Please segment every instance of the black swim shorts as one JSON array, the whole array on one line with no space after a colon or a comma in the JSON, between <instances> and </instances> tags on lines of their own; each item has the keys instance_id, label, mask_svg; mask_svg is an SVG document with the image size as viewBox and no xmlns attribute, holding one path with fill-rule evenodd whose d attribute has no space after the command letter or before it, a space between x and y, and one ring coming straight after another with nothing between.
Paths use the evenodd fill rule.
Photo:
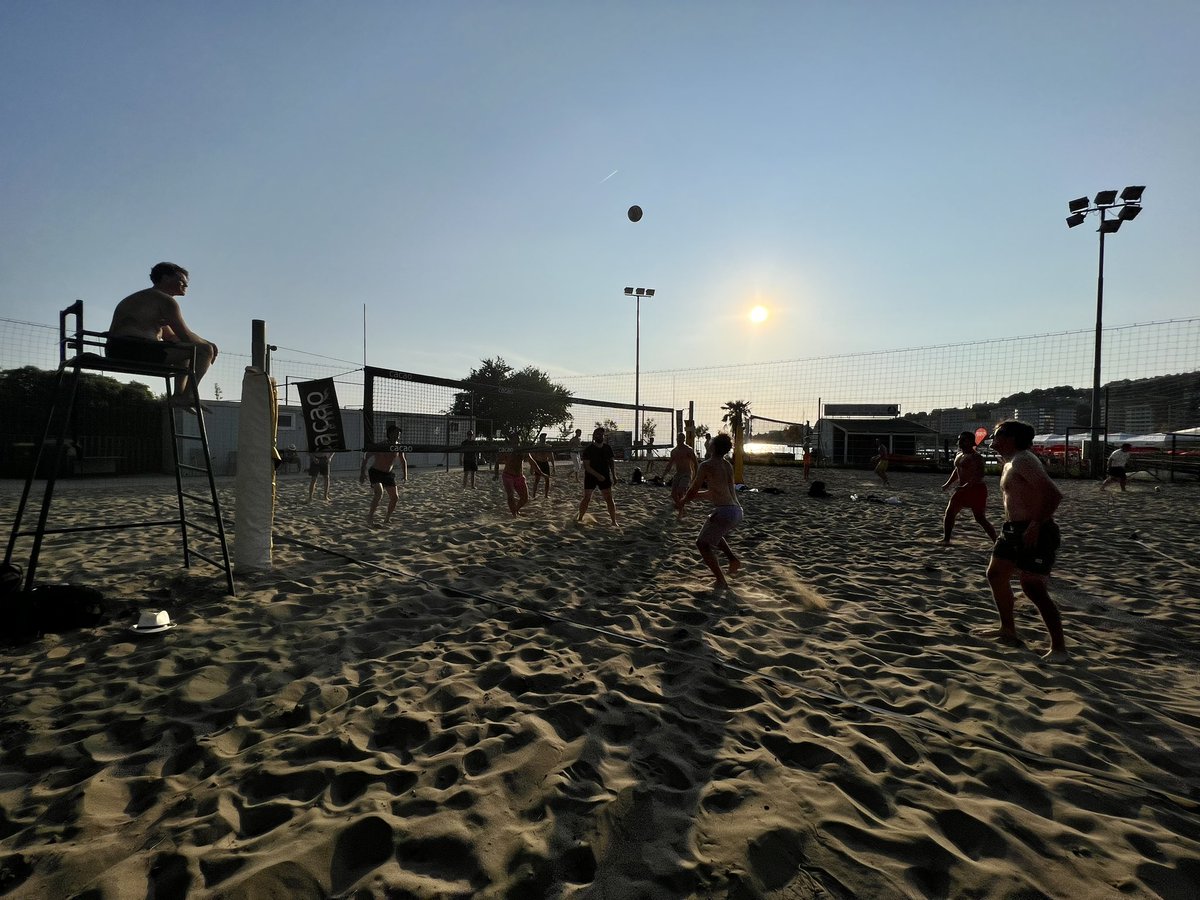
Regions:
<instances>
[{"instance_id":1,"label":"black swim shorts","mask_svg":"<svg viewBox=\"0 0 1200 900\"><path fill-rule=\"evenodd\" d=\"M372 467L368 469L368 478L370 483L374 484L378 484L384 487L391 487L396 485L396 477L394 471L381 471Z\"/></svg>"},{"instance_id":2,"label":"black swim shorts","mask_svg":"<svg viewBox=\"0 0 1200 900\"><path fill-rule=\"evenodd\" d=\"M609 490L613 487L611 479L607 478L600 480L585 472L584 479L584 490L594 490L598 488L602 490Z\"/></svg>"},{"instance_id":3,"label":"black swim shorts","mask_svg":"<svg viewBox=\"0 0 1200 900\"><path fill-rule=\"evenodd\" d=\"M109 337L106 342L105 353L106 357L111 359L162 364L167 362L169 345L165 342L140 338L124 337Z\"/></svg>"},{"instance_id":4,"label":"black swim shorts","mask_svg":"<svg viewBox=\"0 0 1200 900\"><path fill-rule=\"evenodd\" d=\"M1108 476L1111 477L1120 479L1126 477L1126 471L1125 467L1112 466L1108 470Z\"/></svg>"},{"instance_id":5,"label":"black swim shorts","mask_svg":"<svg viewBox=\"0 0 1200 900\"><path fill-rule=\"evenodd\" d=\"M1030 523L1025 522L1003 522L1001 535L995 544L992 553L993 557L1012 562L1022 571L1032 574L1049 575L1054 564L1057 550L1060 545L1060 530L1054 521L1043 522L1040 526L1037 540L1034 547L1025 547L1024 534Z\"/></svg>"}]
</instances>

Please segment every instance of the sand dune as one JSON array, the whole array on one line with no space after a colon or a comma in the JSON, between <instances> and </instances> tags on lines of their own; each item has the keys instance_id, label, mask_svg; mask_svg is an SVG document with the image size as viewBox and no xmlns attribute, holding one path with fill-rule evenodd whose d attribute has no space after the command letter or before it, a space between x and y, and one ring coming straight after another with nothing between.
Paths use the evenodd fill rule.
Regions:
<instances>
[{"instance_id":1,"label":"sand dune","mask_svg":"<svg viewBox=\"0 0 1200 900\"><path fill-rule=\"evenodd\" d=\"M747 516L732 541L746 563L731 595L715 596L693 545L702 509L676 522L666 488L622 485L616 492L621 529L612 529L601 505L577 524L578 486L564 478L514 522L489 477L464 492L455 473L421 473L402 491L398 523L386 532L365 527L366 493L356 482L335 481L332 502L305 503L306 477L281 481L273 571L241 577L233 599L210 569L183 570L170 536L134 532L55 537L44 552L41 577L94 585L110 598L111 623L10 649L0 677L0 889L15 897L1038 897L1200 897L1200 487L1189 482L1100 494L1092 484L1064 482L1063 543L1052 591L1064 610L1071 660L1044 664L1045 634L1031 604L1017 605L1025 647L1001 646L983 635L997 623L984 575L990 544L968 516L960 519L951 548L940 548L941 478L900 472L887 492L866 472L821 472L834 498L809 499L795 470L750 468L751 484L783 491L742 494ZM170 487L96 483L65 488L67 517L122 516L174 501ZM164 608L180 626L158 637L130 633L139 610ZM11 521L19 485L2 486L0 520ZM899 496L900 506L849 500L850 493Z\"/></svg>"}]
</instances>

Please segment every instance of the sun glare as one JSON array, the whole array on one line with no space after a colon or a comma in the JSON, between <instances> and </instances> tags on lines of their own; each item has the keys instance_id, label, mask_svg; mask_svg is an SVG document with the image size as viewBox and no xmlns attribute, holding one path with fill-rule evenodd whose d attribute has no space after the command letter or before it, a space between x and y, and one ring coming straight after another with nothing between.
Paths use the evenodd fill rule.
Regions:
<instances>
[{"instance_id":1,"label":"sun glare","mask_svg":"<svg viewBox=\"0 0 1200 900\"><path fill-rule=\"evenodd\" d=\"M751 322L758 323L764 322L768 318L769 312L764 306L755 306L750 313Z\"/></svg>"}]
</instances>

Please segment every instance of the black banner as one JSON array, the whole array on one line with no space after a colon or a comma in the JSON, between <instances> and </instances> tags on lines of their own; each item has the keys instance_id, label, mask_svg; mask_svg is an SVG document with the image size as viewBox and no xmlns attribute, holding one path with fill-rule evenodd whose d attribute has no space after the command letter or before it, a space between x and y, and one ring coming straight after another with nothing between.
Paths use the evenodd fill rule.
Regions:
<instances>
[{"instance_id":1,"label":"black banner","mask_svg":"<svg viewBox=\"0 0 1200 900\"><path fill-rule=\"evenodd\" d=\"M296 387L299 391L309 451L313 452L346 450L345 436L333 378L298 383Z\"/></svg>"}]
</instances>

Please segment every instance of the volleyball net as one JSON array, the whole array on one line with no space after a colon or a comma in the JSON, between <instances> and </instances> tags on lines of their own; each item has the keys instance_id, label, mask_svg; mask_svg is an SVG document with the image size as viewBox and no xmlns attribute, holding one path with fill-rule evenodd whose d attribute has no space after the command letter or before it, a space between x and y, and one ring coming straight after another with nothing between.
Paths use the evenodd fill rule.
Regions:
<instances>
[{"instance_id":1,"label":"volleyball net","mask_svg":"<svg viewBox=\"0 0 1200 900\"><path fill-rule=\"evenodd\" d=\"M634 449L639 421L642 435L654 434L645 447L669 447L674 441L674 409L641 404L639 420L637 405L576 397L561 388L553 392L532 391L369 366L364 368L363 393L363 435L366 448L388 440L389 428L399 428L400 436L393 443L410 453L459 453L469 431L478 442L508 442L514 433L519 444L530 448L539 433L547 433L547 442L559 449L580 429L587 443L595 426L605 427L609 432L609 442L617 452Z\"/></svg>"},{"instance_id":2,"label":"volleyball net","mask_svg":"<svg viewBox=\"0 0 1200 900\"><path fill-rule=\"evenodd\" d=\"M1016 416L1042 430L1059 432L1089 424L1095 342L1094 329L923 347L672 370L641 370L640 397L680 409L695 400L695 422L715 433L726 428L723 406L735 400L748 403L751 423L768 416L773 423L764 432L804 423L817 424L831 404L876 404L896 407L899 415L951 436L972 421L991 422ZM1171 431L1200 426L1200 317L1104 328L1103 332L1101 406L1103 419L1111 432ZM554 377L574 392L634 396L635 373Z\"/></svg>"}]
</instances>

